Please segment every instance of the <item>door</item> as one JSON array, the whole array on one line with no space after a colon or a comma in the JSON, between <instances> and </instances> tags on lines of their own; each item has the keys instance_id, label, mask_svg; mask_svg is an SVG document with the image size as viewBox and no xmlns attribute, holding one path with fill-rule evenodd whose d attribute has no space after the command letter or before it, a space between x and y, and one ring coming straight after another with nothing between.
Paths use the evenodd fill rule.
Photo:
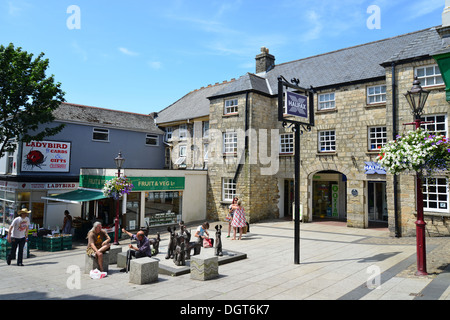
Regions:
<instances>
[{"instance_id":1,"label":"door","mask_svg":"<svg viewBox=\"0 0 450 320\"><path fill-rule=\"evenodd\" d=\"M313 181L313 216L320 218L332 218L339 219L340 214L339 213L340 202L339 201L339 186L338 181Z\"/></svg>"},{"instance_id":2,"label":"door","mask_svg":"<svg viewBox=\"0 0 450 320\"><path fill-rule=\"evenodd\" d=\"M295 199L294 197L295 193L294 180L284 180L284 217L288 216L292 217L293 211L293 204Z\"/></svg>"},{"instance_id":3,"label":"door","mask_svg":"<svg viewBox=\"0 0 450 320\"><path fill-rule=\"evenodd\" d=\"M368 206L369 221L387 222L388 218L387 211L387 203L386 186L386 182L368 182Z\"/></svg>"}]
</instances>

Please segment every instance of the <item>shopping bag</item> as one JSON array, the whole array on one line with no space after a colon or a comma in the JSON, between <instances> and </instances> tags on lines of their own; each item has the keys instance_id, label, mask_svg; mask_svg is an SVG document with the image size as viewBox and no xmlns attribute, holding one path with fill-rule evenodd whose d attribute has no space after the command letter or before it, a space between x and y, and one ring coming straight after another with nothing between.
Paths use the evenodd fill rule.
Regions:
<instances>
[{"instance_id":1,"label":"shopping bag","mask_svg":"<svg viewBox=\"0 0 450 320\"><path fill-rule=\"evenodd\" d=\"M204 238L203 241L203 247L206 248L212 247L212 244L211 239L207 238Z\"/></svg>"},{"instance_id":2,"label":"shopping bag","mask_svg":"<svg viewBox=\"0 0 450 320\"><path fill-rule=\"evenodd\" d=\"M97 269L95 269L90 271L90 275L91 279L97 280L106 277L107 273L108 272L102 272Z\"/></svg>"},{"instance_id":3,"label":"shopping bag","mask_svg":"<svg viewBox=\"0 0 450 320\"><path fill-rule=\"evenodd\" d=\"M26 241L23 249L23 253L22 257L23 259L27 259L28 257L27 250L28 250L27 248L28 244ZM18 259L19 253L19 248L17 245L16 254L16 259Z\"/></svg>"}]
</instances>

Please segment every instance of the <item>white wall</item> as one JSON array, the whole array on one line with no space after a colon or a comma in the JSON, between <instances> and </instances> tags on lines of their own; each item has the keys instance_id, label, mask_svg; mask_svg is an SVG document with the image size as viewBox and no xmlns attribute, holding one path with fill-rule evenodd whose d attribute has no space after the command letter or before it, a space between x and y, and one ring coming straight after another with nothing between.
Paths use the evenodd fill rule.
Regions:
<instances>
[{"instance_id":1,"label":"white wall","mask_svg":"<svg viewBox=\"0 0 450 320\"><path fill-rule=\"evenodd\" d=\"M49 225L53 231L58 225L61 231L64 219L64 210L68 210L72 218L81 216L81 204L73 204L61 202L57 202L53 203L47 203L47 213L46 218L44 222L44 226L46 229Z\"/></svg>"}]
</instances>

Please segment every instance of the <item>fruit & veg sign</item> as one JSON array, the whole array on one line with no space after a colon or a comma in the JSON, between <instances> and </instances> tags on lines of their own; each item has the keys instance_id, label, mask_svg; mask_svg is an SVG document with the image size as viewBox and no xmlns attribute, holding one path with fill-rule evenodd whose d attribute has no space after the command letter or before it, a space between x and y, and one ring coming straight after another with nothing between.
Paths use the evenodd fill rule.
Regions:
<instances>
[{"instance_id":1,"label":"fruit & veg sign","mask_svg":"<svg viewBox=\"0 0 450 320\"><path fill-rule=\"evenodd\" d=\"M71 142L45 141L32 141L30 142L23 142L21 170L24 172L70 172L70 160Z\"/></svg>"}]
</instances>

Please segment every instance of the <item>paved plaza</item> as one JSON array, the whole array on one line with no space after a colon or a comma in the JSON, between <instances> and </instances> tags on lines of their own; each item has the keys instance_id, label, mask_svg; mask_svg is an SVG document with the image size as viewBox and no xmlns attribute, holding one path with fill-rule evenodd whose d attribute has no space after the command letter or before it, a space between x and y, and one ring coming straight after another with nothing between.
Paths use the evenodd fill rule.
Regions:
<instances>
[{"instance_id":1,"label":"paved plaza","mask_svg":"<svg viewBox=\"0 0 450 320\"><path fill-rule=\"evenodd\" d=\"M227 226L222 231L223 249L246 253L248 258L219 266L219 278L206 281L192 280L189 274L174 276L159 274L157 282L144 285L129 284L129 274L121 273L116 265L110 265L108 277L93 281L88 274L84 274L85 246L81 244L68 251L50 252L31 250L31 257L24 260L25 267L17 267L14 260L9 267L4 260L0 261L0 300L30 299L34 300L51 299L186 300L324 300L450 300L449 238L427 238L429 276L415 277L416 255L415 238L390 238L386 229L360 229L348 228L343 224L328 222L301 224L300 265L294 264L294 225L293 221L274 220L251 224L250 231L240 241L227 239ZM164 260L169 234L164 232L161 236L161 253L154 257L160 260ZM131 240L122 240L121 244L124 252ZM211 223L210 234L214 235L215 223ZM215 250L209 247L201 250Z\"/></svg>"}]
</instances>

